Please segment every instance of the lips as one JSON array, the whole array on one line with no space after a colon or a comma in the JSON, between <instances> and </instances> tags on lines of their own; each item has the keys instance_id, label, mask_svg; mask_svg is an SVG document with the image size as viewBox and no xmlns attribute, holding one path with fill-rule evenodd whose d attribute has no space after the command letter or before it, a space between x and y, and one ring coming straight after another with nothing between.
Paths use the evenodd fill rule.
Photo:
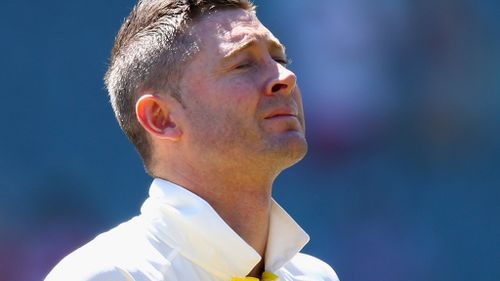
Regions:
<instances>
[{"instance_id":1,"label":"lips","mask_svg":"<svg viewBox=\"0 0 500 281\"><path fill-rule=\"evenodd\" d=\"M265 119L270 119L284 117L297 117L297 112L294 108L288 107L284 108L280 108L272 111L268 114L266 115Z\"/></svg>"}]
</instances>

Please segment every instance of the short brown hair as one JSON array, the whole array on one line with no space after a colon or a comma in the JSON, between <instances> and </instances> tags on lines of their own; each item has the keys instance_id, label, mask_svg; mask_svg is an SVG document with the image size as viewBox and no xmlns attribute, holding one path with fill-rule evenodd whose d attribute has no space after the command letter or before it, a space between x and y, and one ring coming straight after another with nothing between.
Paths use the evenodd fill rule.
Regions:
<instances>
[{"instance_id":1,"label":"short brown hair","mask_svg":"<svg viewBox=\"0 0 500 281\"><path fill-rule=\"evenodd\" d=\"M255 7L250 0L139 0L128 17L122 25L116 37L110 60L110 64L105 76L105 82L113 109L120 126L138 151L148 172L148 166L152 158L152 152L147 133L142 127L136 118L135 111L135 104L138 99L140 90L145 88L167 90L182 103L177 86L177 81L182 72L182 65L191 58L198 49L194 38L188 34L187 29L193 21L212 11L233 8L238 8L254 12Z\"/></svg>"}]
</instances>

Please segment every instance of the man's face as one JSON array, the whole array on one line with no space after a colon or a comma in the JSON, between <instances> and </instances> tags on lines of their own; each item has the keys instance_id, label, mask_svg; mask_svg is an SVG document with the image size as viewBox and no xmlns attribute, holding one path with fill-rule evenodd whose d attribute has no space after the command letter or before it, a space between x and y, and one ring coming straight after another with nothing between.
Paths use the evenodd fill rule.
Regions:
<instances>
[{"instance_id":1,"label":"man's face","mask_svg":"<svg viewBox=\"0 0 500 281\"><path fill-rule=\"evenodd\" d=\"M179 85L186 112L188 123L184 129L185 138L192 151L215 164L244 165L249 169L249 165L268 167L274 165L282 169L294 164L305 155L307 148L304 132L305 128L301 96L296 84L296 75L286 68L286 55L283 47L270 31L265 28L253 14L240 9L230 9L216 12L206 16L193 26L193 33L198 39L200 50L187 65Z\"/></svg>"}]
</instances>

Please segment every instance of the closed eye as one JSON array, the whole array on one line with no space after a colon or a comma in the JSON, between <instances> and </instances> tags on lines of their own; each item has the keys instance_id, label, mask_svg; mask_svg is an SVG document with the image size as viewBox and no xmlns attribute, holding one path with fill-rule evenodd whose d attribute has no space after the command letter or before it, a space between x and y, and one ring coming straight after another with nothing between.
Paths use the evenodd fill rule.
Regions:
<instances>
[{"instance_id":1,"label":"closed eye","mask_svg":"<svg viewBox=\"0 0 500 281\"><path fill-rule=\"evenodd\" d=\"M235 66L235 69L242 70L242 69L246 69L252 66L252 63L250 62L245 62L247 63L242 63Z\"/></svg>"},{"instance_id":2,"label":"closed eye","mask_svg":"<svg viewBox=\"0 0 500 281\"><path fill-rule=\"evenodd\" d=\"M244 70L250 68L254 65L254 62L250 61L246 62L243 62L238 64L233 68L236 70ZM274 57L273 60L278 63L285 67L291 64L291 60L285 57Z\"/></svg>"},{"instance_id":3,"label":"closed eye","mask_svg":"<svg viewBox=\"0 0 500 281\"><path fill-rule=\"evenodd\" d=\"M275 57L277 58L273 58L274 60L284 66L289 66L287 65L291 64L291 60L287 58L279 57Z\"/></svg>"}]
</instances>

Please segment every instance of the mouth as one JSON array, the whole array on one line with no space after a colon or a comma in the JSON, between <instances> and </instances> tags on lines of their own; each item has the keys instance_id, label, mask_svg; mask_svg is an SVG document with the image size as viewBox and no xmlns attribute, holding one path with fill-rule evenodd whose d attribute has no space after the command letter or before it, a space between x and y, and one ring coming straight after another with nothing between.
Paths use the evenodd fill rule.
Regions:
<instances>
[{"instance_id":1,"label":"mouth","mask_svg":"<svg viewBox=\"0 0 500 281\"><path fill-rule=\"evenodd\" d=\"M294 109L290 108L283 108L273 111L264 118L265 119L267 120L277 118L291 118L289 117L297 118L297 114L298 115Z\"/></svg>"}]
</instances>

